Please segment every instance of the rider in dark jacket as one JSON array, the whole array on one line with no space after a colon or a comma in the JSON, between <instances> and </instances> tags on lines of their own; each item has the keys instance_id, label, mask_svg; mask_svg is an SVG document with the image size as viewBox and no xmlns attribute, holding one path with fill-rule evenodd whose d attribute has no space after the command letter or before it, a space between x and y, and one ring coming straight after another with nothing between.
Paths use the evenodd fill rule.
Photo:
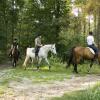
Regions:
<instances>
[{"instance_id":1,"label":"rider in dark jacket","mask_svg":"<svg viewBox=\"0 0 100 100\"><path fill-rule=\"evenodd\" d=\"M18 42L16 38L13 40L13 42L11 46L10 53L9 54L11 58L12 54L12 51L14 47L17 48L18 52L18 57L20 55Z\"/></svg>"}]
</instances>

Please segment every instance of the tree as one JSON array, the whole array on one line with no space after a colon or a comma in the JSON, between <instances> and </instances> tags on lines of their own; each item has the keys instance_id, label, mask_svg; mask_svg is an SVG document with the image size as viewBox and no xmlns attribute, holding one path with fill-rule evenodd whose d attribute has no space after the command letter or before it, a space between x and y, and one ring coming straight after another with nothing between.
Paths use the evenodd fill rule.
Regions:
<instances>
[{"instance_id":1,"label":"tree","mask_svg":"<svg viewBox=\"0 0 100 100\"><path fill-rule=\"evenodd\" d=\"M29 0L29 1L26 6L26 12L24 16L25 17L25 21L28 22L27 25L27 29L30 30L29 33L29 35L32 36L32 33L33 35L33 39L32 38L30 39L34 40L35 35L38 33L42 34L44 38L44 42L45 44L48 43L56 43L59 50L60 46L61 46L60 41L60 35L59 35L63 29L67 29L69 25L69 13L70 9L69 4L71 2L64 0L66 1L58 0L37 0L39 1L33 0Z\"/></svg>"},{"instance_id":2,"label":"tree","mask_svg":"<svg viewBox=\"0 0 100 100\"><path fill-rule=\"evenodd\" d=\"M1 43L0 50L1 54L5 53L6 55L8 48L10 42L11 44L11 40L12 42L14 35L14 31L15 33L17 25L19 14L19 9L21 9L23 4L24 4L24 1L22 0L10 0L12 1L8 0L1 0L0 5L0 20L1 18L0 23L0 45Z\"/></svg>"},{"instance_id":3,"label":"tree","mask_svg":"<svg viewBox=\"0 0 100 100\"><path fill-rule=\"evenodd\" d=\"M99 48L100 48L100 41L99 43L100 39L100 29L99 31L100 27L100 1L98 0L89 0L87 4L87 13L89 14L93 14L94 16L94 30L97 40Z\"/></svg>"}]
</instances>

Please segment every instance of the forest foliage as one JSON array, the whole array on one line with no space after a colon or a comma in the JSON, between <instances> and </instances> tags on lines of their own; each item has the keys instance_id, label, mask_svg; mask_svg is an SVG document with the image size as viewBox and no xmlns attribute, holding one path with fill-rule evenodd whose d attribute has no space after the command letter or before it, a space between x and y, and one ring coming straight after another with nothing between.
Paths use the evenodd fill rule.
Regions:
<instances>
[{"instance_id":1,"label":"forest foliage","mask_svg":"<svg viewBox=\"0 0 100 100\"><path fill-rule=\"evenodd\" d=\"M56 43L57 51L60 56L60 57L71 48L74 46L79 45L86 46L86 37L89 31L93 31L96 38L95 38L98 45L99 47L100 41L100 29L99 31L100 25L100 1L98 0L1 0L0 5L0 45L1 43L0 50L0 57L7 54L10 48L10 46L14 38L17 38L19 42L21 52L22 52L23 55L25 52L26 47L30 46L34 48L34 41L36 34L41 34L42 36L42 40L43 44L47 44ZM77 15L75 15L75 10L73 14L73 12L76 8L77 12ZM92 21L91 23L91 17L88 16L93 16Z\"/></svg>"}]
</instances>

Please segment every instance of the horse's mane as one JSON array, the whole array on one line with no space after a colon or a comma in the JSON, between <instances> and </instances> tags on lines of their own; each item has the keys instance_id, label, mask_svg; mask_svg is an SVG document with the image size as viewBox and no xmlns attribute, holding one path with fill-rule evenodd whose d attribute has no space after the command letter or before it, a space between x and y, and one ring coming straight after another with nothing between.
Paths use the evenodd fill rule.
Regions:
<instances>
[{"instance_id":1,"label":"horse's mane","mask_svg":"<svg viewBox=\"0 0 100 100\"><path fill-rule=\"evenodd\" d=\"M47 44L42 46L43 48L50 47L52 47L50 46L54 44Z\"/></svg>"},{"instance_id":2,"label":"horse's mane","mask_svg":"<svg viewBox=\"0 0 100 100\"><path fill-rule=\"evenodd\" d=\"M53 44L45 44L47 45L42 45L45 46L51 46Z\"/></svg>"}]
</instances>

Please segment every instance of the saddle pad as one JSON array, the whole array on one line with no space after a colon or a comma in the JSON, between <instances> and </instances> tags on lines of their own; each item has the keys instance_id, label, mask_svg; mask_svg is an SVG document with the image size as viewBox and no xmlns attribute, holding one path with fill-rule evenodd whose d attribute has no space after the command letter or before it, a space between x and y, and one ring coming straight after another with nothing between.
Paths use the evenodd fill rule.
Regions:
<instances>
[{"instance_id":1,"label":"saddle pad","mask_svg":"<svg viewBox=\"0 0 100 100\"><path fill-rule=\"evenodd\" d=\"M89 50L93 53L91 54L95 54L94 50L92 48L88 47L86 47L90 49Z\"/></svg>"},{"instance_id":2,"label":"saddle pad","mask_svg":"<svg viewBox=\"0 0 100 100\"><path fill-rule=\"evenodd\" d=\"M35 49L32 49L32 53L35 53Z\"/></svg>"}]
</instances>

